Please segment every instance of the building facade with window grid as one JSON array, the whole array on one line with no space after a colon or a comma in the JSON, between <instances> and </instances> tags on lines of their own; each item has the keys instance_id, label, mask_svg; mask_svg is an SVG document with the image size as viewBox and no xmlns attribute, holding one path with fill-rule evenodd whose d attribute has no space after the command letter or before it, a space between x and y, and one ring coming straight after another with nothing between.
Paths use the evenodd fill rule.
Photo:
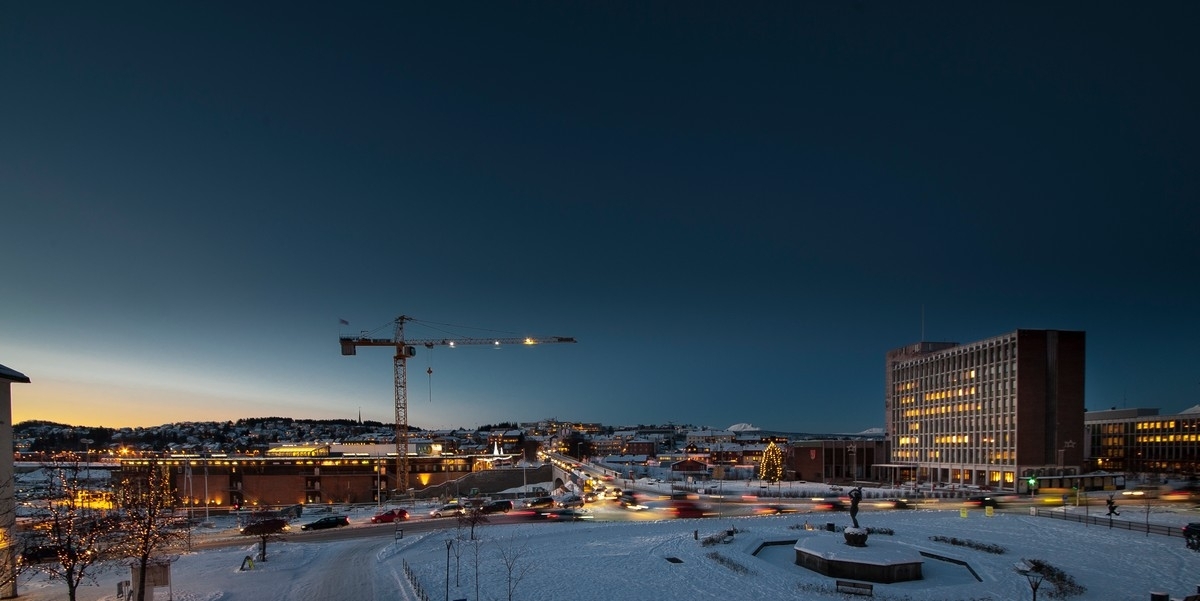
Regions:
<instances>
[{"instance_id":1,"label":"building facade with window grid","mask_svg":"<svg viewBox=\"0 0 1200 601\"><path fill-rule=\"evenodd\" d=\"M1200 472L1200 404L1178 414L1162 416L1155 408L1137 408L1094 411L1085 414L1087 467L1093 470L1122 472L1194 475Z\"/></svg>"},{"instance_id":2,"label":"building facade with window grid","mask_svg":"<svg viewBox=\"0 0 1200 601\"><path fill-rule=\"evenodd\" d=\"M900 472L899 477L921 481L983 486L1024 492L1024 475L1078 474L1084 457L1084 411L1085 332L1023 329L974 343L923 342L890 351L886 357L885 429L892 448L888 464Z\"/></svg>"}]
</instances>

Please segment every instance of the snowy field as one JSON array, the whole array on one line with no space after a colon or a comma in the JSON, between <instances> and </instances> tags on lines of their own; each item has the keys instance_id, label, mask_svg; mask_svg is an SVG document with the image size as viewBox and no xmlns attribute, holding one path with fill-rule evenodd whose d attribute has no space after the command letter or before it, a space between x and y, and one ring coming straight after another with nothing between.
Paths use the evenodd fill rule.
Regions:
<instances>
[{"instance_id":1,"label":"snowy field","mask_svg":"<svg viewBox=\"0 0 1200 601\"><path fill-rule=\"evenodd\" d=\"M477 543L451 518L442 519L446 529L407 535L397 541L392 526L368 524L375 508L346 509L353 525L341 532L371 536L326 542L315 541L312 534L295 532L268 546L268 560L249 570L238 570L244 558L257 552L253 540L238 539L228 517L196 538L236 540L231 547L181 554L172 569L173 587L157 589L155 598L183 601L418 600L414 582L432 599L552 601L794 599L852 599L834 591L834 579L796 566L793 542L803 537L843 537L819 528L834 522L839 529L851 523L845 512L669 520L490 523L476 528ZM900 600L1031 599L1029 583L1013 567L1023 559L1040 559L1061 570L1086 590L1075 599L1147 601L1154 590L1178 599L1196 592L1200 579L1200 553L1187 549L1182 538L1031 516L1026 509L986 517L982 509L970 510L964 519L956 508L897 510L868 509L866 501L858 519L863 527L890 529L894 534L872 533L867 551L842 545L846 554L868 553L872 542L888 542L966 562L974 573L952 562L925 559L922 581L874 585L874 598ZM1196 510L1163 506L1147 514L1126 506L1120 519L1175 525L1200 520ZM117 581L129 579L128 568L114 568L80 590L79 601L117 601ZM66 599L64 586L30 574L21 584L20 597L36 601ZM931 537L951 537L976 544L967 546L934 541ZM1052 585L1043 583L1038 598L1052 599ZM982 545L998 546L1005 552L997 554L973 548ZM722 535L730 528L737 530L731 540ZM447 574L447 540L452 540ZM427 519L414 511L414 521ZM704 543L709 537L727 541Z\"/></svg>"}]
</instances>

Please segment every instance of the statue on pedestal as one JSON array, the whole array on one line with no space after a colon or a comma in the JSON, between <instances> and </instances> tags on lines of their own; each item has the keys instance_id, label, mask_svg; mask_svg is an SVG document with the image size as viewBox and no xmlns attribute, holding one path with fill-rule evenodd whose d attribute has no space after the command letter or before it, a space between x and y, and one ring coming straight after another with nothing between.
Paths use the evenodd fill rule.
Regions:
<instances>
[{"instance_id":1,"label":"statue on pedestal","mask_svg":"<svg viewBox=\"0 0 1200 601\"><path fill-rule=\"evenodd\" d=\"M852 519L854 528L859 528L859 524L857 520L857 516L859 509L859 504L862 498L862 487L860 486L851 490L849 494L851 502L849 511Z\"/></svg>"}]
</instances>

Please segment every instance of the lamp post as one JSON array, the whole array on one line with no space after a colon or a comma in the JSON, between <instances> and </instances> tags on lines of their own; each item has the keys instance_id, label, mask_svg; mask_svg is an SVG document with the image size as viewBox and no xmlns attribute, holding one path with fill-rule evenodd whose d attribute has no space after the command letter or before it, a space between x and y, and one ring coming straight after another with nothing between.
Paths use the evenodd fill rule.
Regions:
<instances>
[{"instance_id":1,"label":"lamp post","mask_svg":"<svg viewBox=\"0 0 1200 601\"><path fill-rule=\"evenodd\" d=\"M86 438L81 438L80 442L85 445L85 453L84 457L85 471L85 481L90 481L90 445L94 443L94 440ZM90 486L90 482L88 482L89 488Z\"/></svg>"},{"instance_id":2,"label":"lamp post","mask_svg":"<svg viewBox=\"0 0 1200 601\"><path fill-rule=\"evenodd\" d=\"M446 539L446 549L447 553L446 558L446 568L445 591L445 600L449 601L449 580L450 558L450 553L453 543L453 539Z\"/></svg>"},{"instance_id":3,"label":"lamp post","mask_svg":"<svg viewBox=\"0 0 1200 601\"><path fill-rule=\"evenodd\" d=\"M209 511L210 502L209 502L208 479L208 460L205 456L204 463L204 492L205 514L205 526L211 526Z\"/></svg>"},{"instance_id":4,"label":"lamp post","mask_svg":"<svg viewBox=\"0 0 1200 601\"><path fill-rule=\"evenodd\" d=\"M1025 576L1031 588L1032 596L1033 601L1037 601L1037 592L1044 578L1043 574L1034 571L1029 564L1021 563L1016 565L1016 571L1022 575Z\"/></svg>"},{"instance_id":5,"label":"lamp post","mask_svg":"<svg viewBox=\"0 0 1200 601\"><path fill-rule=\"evenodd\" d=\"M857 445L851 444L846 448L850 456L851 464L851 473L852 485L857 479L857 462L856 457Z\"/></svg>"}]
</instances>

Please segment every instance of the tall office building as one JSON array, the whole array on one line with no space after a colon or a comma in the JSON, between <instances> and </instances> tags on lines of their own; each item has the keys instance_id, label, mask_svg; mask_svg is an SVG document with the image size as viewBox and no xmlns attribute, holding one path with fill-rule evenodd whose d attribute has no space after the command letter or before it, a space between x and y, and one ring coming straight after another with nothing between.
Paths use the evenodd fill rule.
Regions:
<instances>
[{"instance_id":1,"label":"tall office building","mask_svg":"<svg viewBox=\"0 0 1200 601\"><path fill-rule=\"evenodd\" d=\"M988 486L1001 490L1026 491L1024 476L1077 474L1083 462L1084 412L1085 333L1081 331L1021 330L973 343L922 342L893 350L886 355L885 425L892 452L888 464L894 478Z\"/></svg>"}]
</instances>

